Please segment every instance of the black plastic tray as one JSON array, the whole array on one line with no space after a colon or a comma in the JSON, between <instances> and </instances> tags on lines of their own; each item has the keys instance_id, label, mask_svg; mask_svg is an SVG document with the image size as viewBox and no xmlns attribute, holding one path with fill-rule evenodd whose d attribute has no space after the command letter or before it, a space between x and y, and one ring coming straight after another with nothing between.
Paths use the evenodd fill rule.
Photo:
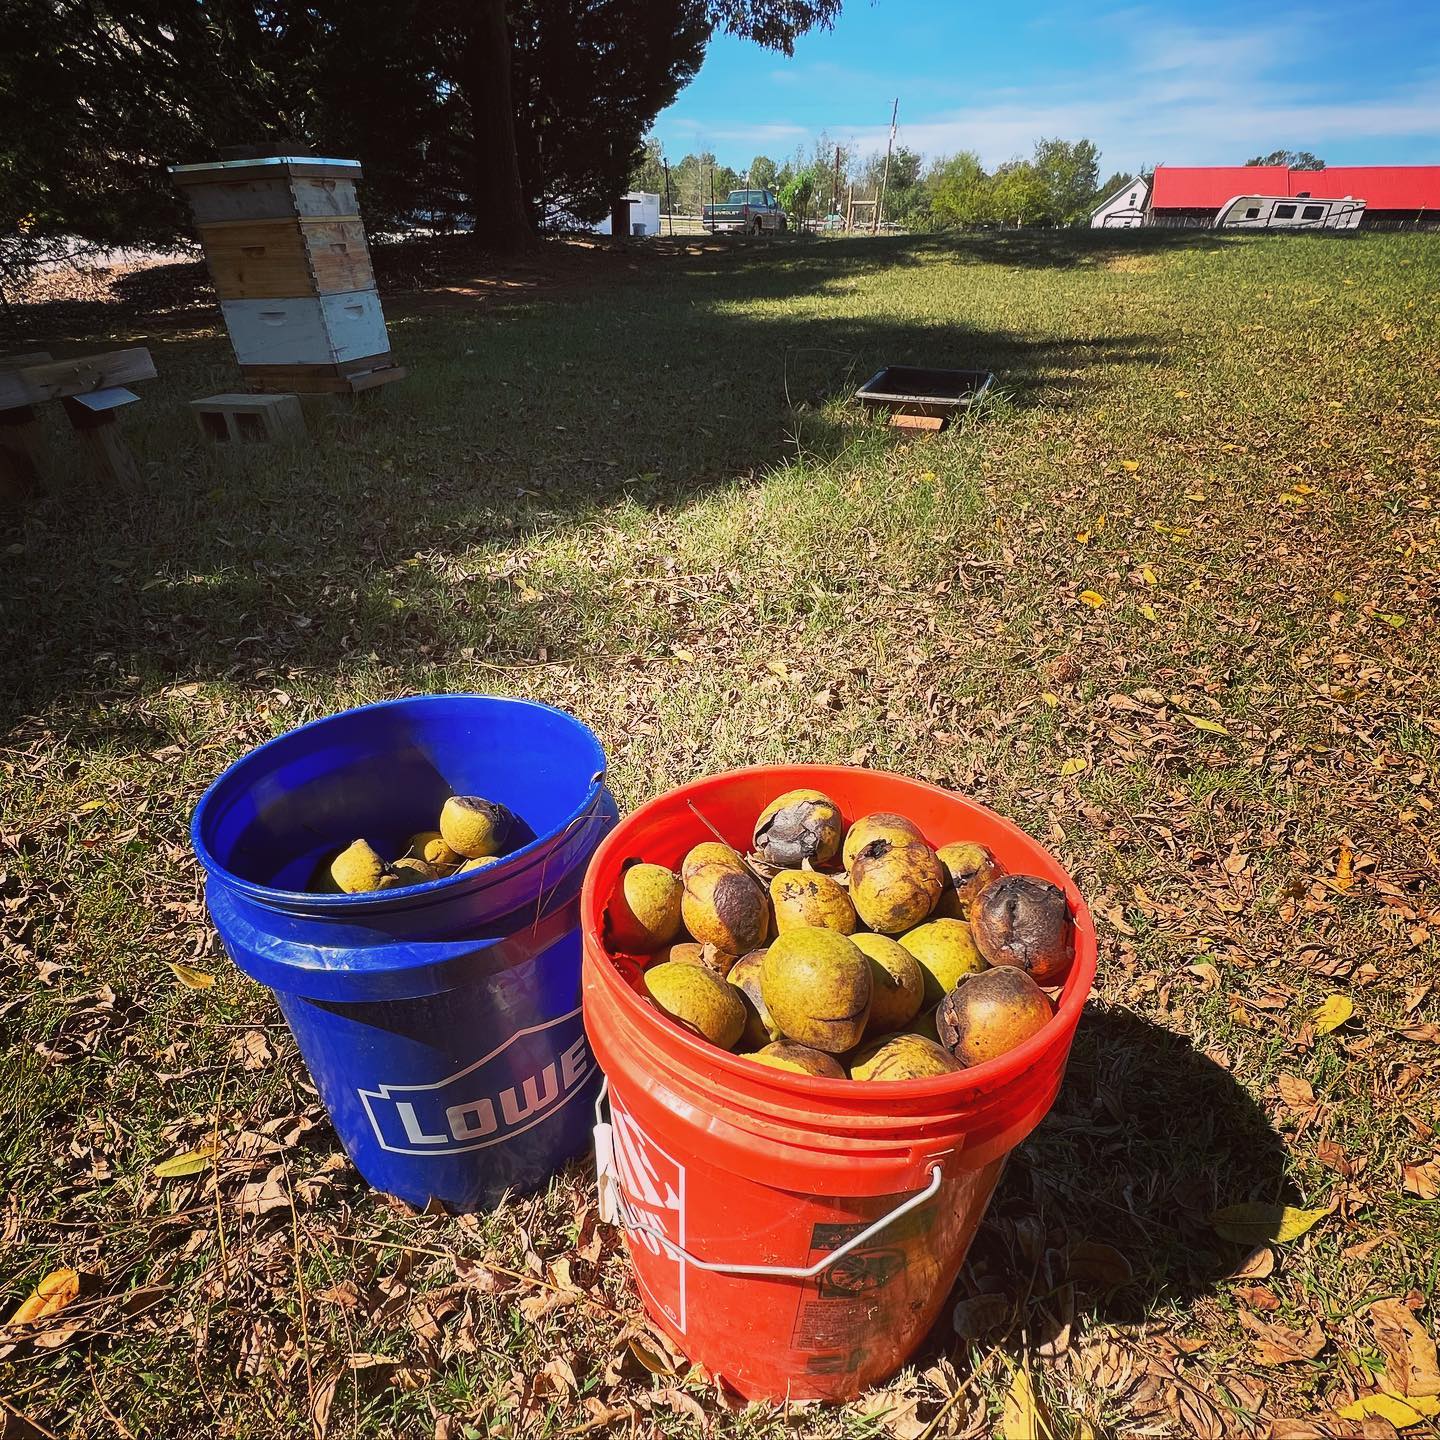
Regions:
<instances>
[{"instance_id":1,"label":"black plastic tray","mask_svg":"<svg viewBox=\"0 0 1440 1440\"><path fill-rule=\"evenodd\" d=\"M973 405L994 383L994 373L982 370L958 370L891 365L882 369L857 390L855 399L872 408L902 411L908 413L947 416Z\"/></svg>"}]
</instances>

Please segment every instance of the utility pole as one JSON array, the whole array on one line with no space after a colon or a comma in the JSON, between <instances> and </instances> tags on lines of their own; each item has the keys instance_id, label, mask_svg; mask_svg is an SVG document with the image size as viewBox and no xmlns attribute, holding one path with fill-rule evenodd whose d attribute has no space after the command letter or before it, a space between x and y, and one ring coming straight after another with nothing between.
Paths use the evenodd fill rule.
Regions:
<instances>
[{"instance_id":1,"label":"utility pole","mask_svg":"<svg viewBox=\"0 0 1440 1440\"><path fill-rule=\"evenodd\" d=\"M832 205L830 209L830 214L837 214L839 209L841 149L838 143L835 150L834 169L834 180L832 194Z\"/></svg>"},{"instance_id":2,"label":"utility pole","mask_svg":"<svg viewBox=\"0 0 1440 1440\"><path fill-rule=\"evenodd\" d=\"M674 216L671 196L670 173L668 163L662 152L662 163L665 187L665 206L670 225L670 235L674 235Z\"/></svg>"},{"instance_id":3,"label":"utility pole","mask_svg":"<svg viewBox=\"0 0 1440 1440\"><path fill-rule=\"evenodd\" d=\"M887 146L887 150L880 191L872 225L872 233L878 233L882 218L892 152L896 133L896 126L898 115L898 96L892 108L892 118Z\"/></svg>"}]
</instances>

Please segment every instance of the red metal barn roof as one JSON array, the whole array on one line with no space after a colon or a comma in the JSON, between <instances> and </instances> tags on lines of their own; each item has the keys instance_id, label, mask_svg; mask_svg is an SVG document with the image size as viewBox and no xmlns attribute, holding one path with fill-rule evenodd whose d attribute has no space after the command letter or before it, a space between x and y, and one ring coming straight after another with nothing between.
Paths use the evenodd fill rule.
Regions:
<instances>
[{"instance_id":1,"label":"red metal barn roof","mask_svg":"<svg viewBox=\"0 0 1440 1440\"><path fill-rule=\"evenodd\" d=\"M1279 166L1189 167L1160 166L1155 172L1151 200L1152 210L1214 210L1239 195L1296 195L1303 191L1319 198L1339 198L1347 195L1366 201L1368 210L1440 211L1440 166L1362 166L1328 167L1321 171L1287 169Z\"/></svg>"},{"instance_id":2,"label":"red metal barn roof","mask_svg":"<svg viewBox=\"0 0 1440 1440\"><path fill-rule=\"evenodd\" d=\"M1215 210L1238 195L1251 194L1287 195L1289 171L1282 166L1180 167L1160 166L1155 171L1151 199L1152 210L1183 209L1202 209Z\"/></svg>"},{"instance_id":3,"label":"red metal barn roof","mask_svg":"<svg viewBox=\"0 0 1440 1440\"><path fill-rule=\"evenodd\" d=\"M1329 167L1319 172L1291 171L1291 195L1307 189L1317 197L1332 198L1348 195L1365 201L1369 210L1440 211L1440 166L1350 166L1346 167Z\"/></svg>"}]
</instances>

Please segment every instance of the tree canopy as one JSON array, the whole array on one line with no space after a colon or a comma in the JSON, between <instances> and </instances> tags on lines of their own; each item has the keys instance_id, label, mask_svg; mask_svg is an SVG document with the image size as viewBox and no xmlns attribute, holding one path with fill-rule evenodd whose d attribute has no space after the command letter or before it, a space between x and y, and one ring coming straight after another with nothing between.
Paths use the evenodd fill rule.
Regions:
<instances>
[{"instance_id":1,"label":"tree canopy","mask_svg":"<svg viewBox=\"0 0 1440 1440\"><path fill-rule=\"evenodd\" d=\"M106 243L158 243L189 232L189 219L165 172L167 164L214 158L223 147L296 145L362 160L367 220L375 227L415 216L435 224L464 215L501 247L523 242L529 229L560 211L588 220L605 213L645 154L641 141L652 120L697 70L716 28L788 53L805 29L832 24L842 0L8 0L0 9L0 232L77 236Z\"/></svg>"},{"instance_id":2,"label":"tree canopy","mask_svg":"<svg viewBox=\"0 0 1440 1440\"><path fill-rule=\"evenodd\" d=\"M1264 155L1252 157L1245 162L1247 166L1282 166L1296 170L1320 170L1325 168L1325 162L1308 150L1296 151L1280 149Z\"/></svg>"}]
</instances>

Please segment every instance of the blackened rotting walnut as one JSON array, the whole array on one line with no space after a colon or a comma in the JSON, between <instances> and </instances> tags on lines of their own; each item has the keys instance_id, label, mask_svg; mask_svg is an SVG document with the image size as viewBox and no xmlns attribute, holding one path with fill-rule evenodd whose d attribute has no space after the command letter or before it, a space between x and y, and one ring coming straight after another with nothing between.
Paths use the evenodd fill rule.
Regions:
<instances>
[{"instance_id":1,"label":"blackened rotting walnut","mask_svg":"<svg viewBox=\"0 0 1440 1440\"><path fill-rule=\"evenodd\" d=\"M1063 980L1073 957L1074 939L1072 921L1064 892L1052 883L1033 876L1009 875L998 878L985 888L971 906L970 918L977 948L991 965L1013 965L1025 970L1039 985L1054 986Z\"/></svg>"},{"instance_id":2,"label":"blackened rotting walnut","mask_svg":"<svg viewBox=\"0 0 1440 1440\"><path fill-rule=\"evenodd\" d=\"M965 1066L977 1065L1006 1053L1038 1033L1050 1020L1054 1012L1048 997L1024 970L1012 965L994 968L966 978L943 999L936 1016L937 1033L944 1048Z\"/></svg>"},{"instance_id":3,"label":"blackened rotting walnut","mask_svg":"<svg viewBox=\"0 0 1440 1440\"><path fill-rule=\"evenodd\" d=\"M800 790L784 794L766 808L757 822L754 834L755 850L770 863L784 867L798 867L805 861L822 866L831 863L839 853L843 836L843 825L838 807L821 792Z\"/></svg>"}]
</instances>

